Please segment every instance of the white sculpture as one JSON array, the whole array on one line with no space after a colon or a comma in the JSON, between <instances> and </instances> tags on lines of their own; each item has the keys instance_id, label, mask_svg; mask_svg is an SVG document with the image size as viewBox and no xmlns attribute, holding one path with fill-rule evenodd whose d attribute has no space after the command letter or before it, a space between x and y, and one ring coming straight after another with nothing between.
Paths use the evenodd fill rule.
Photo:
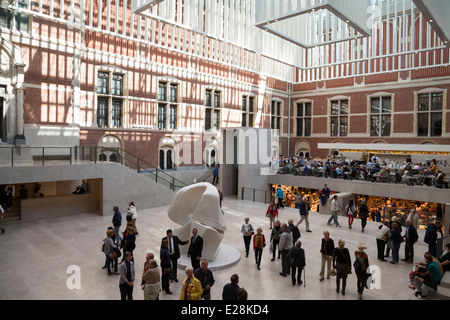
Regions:
<instances>
[{"instance_id":1,"label":"white sculpture","mask_svg":"<svg viewBox=\"0 0 450 320\"><path fill-rule=\"evenodd\" d=\"M168 210L168 215L171 220L181 225L181 227L174 230L173 234L178 236L181 239L190 239L192 229L196 228L199 234L203 239L203 245L202 258L206 259L210 261L214 260L217 254L226 229L226 224L221 210L218 190L212 184L203 182L184 187L177 192ZM187 252L189 246L180 246L180 253Z\"/></svg>"}]
</instances>

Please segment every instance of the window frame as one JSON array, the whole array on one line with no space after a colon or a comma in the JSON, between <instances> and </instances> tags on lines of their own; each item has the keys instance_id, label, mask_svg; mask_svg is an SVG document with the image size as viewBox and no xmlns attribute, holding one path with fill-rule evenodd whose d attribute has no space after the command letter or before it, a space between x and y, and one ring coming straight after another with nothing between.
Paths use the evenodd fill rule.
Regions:
<instances>
[{"instance_id":1,"label":"window frame","mask_svg":"<svg viewBox=\"0 0 450 320\"><path fill-rule=\"evenodd\" d=\"M444 124L445 104L445 91L434 91L432 92L421 92L417 93L417 110L416 108L417 117L416 121L417 127L417 137L443 137L445 130ZM440 134L433 134L433 115L440 115ZM441 99L440 110L433 110L433 100L435 95L440 95ZM421 110L421 96L428 96L428 103L427 110ZM426 134L421 132L421 116L427 116L426 123Z\"/></svg>"},{"instance_id":2,"label":"window frame","mask_svg":"<svg viewBox=\"0 0 450 320\"><path fill-rule=\"evenodd\" d=\"M254 128L255 126L255 120L256 110L255 106L256 96L251 94L246 94L242 96L241 113L242 111L241 126L243 127L247 127ZM250 110L250 106L252 106L252 110ZM244 103L245 100L245 105Z\"/></svg>"},{"instance_id":3,"label":"window frame","mask_svg":"<svg viewBox=\"0 0 450 320\"><path fill-rule=\"evenodd\" d=\"M217 132L222 128L221 123L222 117L223 92L220 88L212 87L206 87L204 93L205 91L204 111L204 131L210 131Z\"/></svg>"},{"instance_id":4,"label":"window frame","mask_svg":"<svg viewBox=\"0 0 450 320\"><path fill-rule=\"evenodd\" d=\"M370 121L369 128L371 137L391 137L392 133L392 124L393 102L394 100L392 95L380 95L378 96L370 96L369 105L369 123ZM385 130L383 130L384 126L384 119L389 116L389 130L388 134L384 134ZM373 122L375 116L378 120L378 134L373 134ZM374 112L373 107L373 102L377 100L379 101L379 110L376 112ZM389 100L390 102L389 107L389 111L387 112L384 111L384 102Z\"/></svg>"},{"instance_id":5,"label":"window frame","mask_svg":"<svg viewBox=\"0 0 450 320\"><path fill-rule=\"evenodd\" d=\"M124 128L126 123L125 119L126 95L125 96L126 88L126 74L122 69L106 68L101 67L96 70L95 93L96 112L95 113L95 122L99 128ZM107 101L107 105L106 112L101 112L100 107L101 109L100 101Z\"/></svg>"},{"instance_id":6,"label":"window frame","mask_svg":"<svg viewBox=\"0 0 450 320\"><path fill-rule=\"evenodd\" d=\"M329 120L330 128L330 133L329 131L331 137L348 137L350 130L349 122L350 118L350 99L347 97L335 98L329 99L329 114L328 114L330 121ZM338 112L333 115L333 106L338 101ZM346 113L343 113L343 102L347 102L347 109ZM333 126L337 127L337 134L334 133ZM343 133L343 128L346 128L345 133ZM337 123L333 124L333 121L337 121ZM345 123L344 123L343 119L346 119Z\"/></svg>"},{"instance_id":7,"label":"window frame","mask_svg":"<svg viewBox=\"0 0 450 320\"><path fill-rule=\"evenodd\" d=\"M173 79L167 79L163 78L158 80L157 91L157 113L156 118L157 126L158 130L171 131L178 130L179 124L179 110L181 103L180 91L181 85L180 81ZM161 117L160 113L163 108L164 112ZM161 92L161 88L165 88L163 92Z\"/></svg>"},{"instance_id":8,"label":"window frame","mask_svg":"<svg viewBox=\"0 0 450 320\"><path fill-rule=\"evenodd\" d=\"M295 102L295 129L294 133L296 137L311 137L312 133L312 122L313 102L311 101L297 101L299 102ZM307 115L306 108L308 104L310 109L309 115ZM299 115L299 107L301 104L302 108L302 113L303 114ZM301 123L301 132L299 132L299 123ZM309 126L306 125L308 120L309 122ZM307 128L309 127L309 133L307 129Z\"/></svg>"}]
</instances>

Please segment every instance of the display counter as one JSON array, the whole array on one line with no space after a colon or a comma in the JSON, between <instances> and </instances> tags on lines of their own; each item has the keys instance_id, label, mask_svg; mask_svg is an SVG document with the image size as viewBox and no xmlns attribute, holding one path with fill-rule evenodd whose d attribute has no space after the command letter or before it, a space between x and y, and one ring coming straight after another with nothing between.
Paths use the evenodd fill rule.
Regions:
<instances>
[{"instance_id":1,"label":"display counter","mask_svg":"<svg viewBox=\"0 0 450 320\"><path fill-rule=\"evenodd\" d=\"M21 200L21 221L29 221L41 219L45 219L74 214L85 213L100 212L101 204L101 198L99 193L89 193L85 194L72 194L38 197L30 198Z\"/></svg>"}]
</instances>

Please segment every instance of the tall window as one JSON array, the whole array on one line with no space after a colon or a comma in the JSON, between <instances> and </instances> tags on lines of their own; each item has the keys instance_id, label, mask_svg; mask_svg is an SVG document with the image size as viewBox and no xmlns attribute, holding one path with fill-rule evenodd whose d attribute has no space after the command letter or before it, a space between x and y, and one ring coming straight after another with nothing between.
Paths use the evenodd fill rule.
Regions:
<instances>
[{"instance_id":1,"label":"tall window","mask_svg":"<svg viewBox=\"0 0 450 320\"><path fill-rule=\"evenodd\" d=\"M335 101L331 101L331 113L330 117L331 125L331 136L339 136L343 137L348 135L348 100L337 100Z\"/></svg>"},{"instance_id":2,"label":"tall window","mask_svg":"<svg viewBox=\"0 0 450 320\"><path fill-rule=\"evenodd\" d=\"M220 126L221 99L221 92L211 89L207 89L205 95L205 130L219 130Z\"/></svg>"},{"instance_id":3,"label":"tall window","mask_svg":"<svg viewBox=\"0 0 450 320\"><path fill-rule=\"evenodd\" d=\"M281 110L282 106L282 103L278 101L272 101L271 104L271 129L278 129L280 132L281 134L281 118L282 120L281 114L282 114Z\"/></svg>"},{"instance_id":4,"label":"tall window","mask_svg":"<svg viewBox=\"0 0 450 320\"><path fill-rule=\"evenodd\" d=\"M242 127L254 127L255 111L255 98L251 96L243 96L242 101Z\"/></svg>"},{"instance_id":5,"label":"tall window","mask_svg":"<svg viewBox=\"0 0 450 320\"><path fill-rule=\"evenodd\" d=\"M443 100L443 92L439 93L420 94L418 97L418 136L442 136Z\"/></svg>"},{"instance_id":6,"label":"tall window","mask_svg":"<svg viewBox=\"0 0 450 320\"><path fill-rule=\"evenodd\" d=\"M124 75L105 71L99 71L97 75L97 125L100 127L114 127L119 128L123 126L123 103L124 99L123 95Z\"/></svg>"},{"instance_id":7,"label":"tall window","mask_svg":"<svg viewBox=\"0 0 450 320\"><path fill-rule=\"evenodd\" d=\"M371 99L371 136L376 137L389 137L391 132L391 104L392 100L391 97L379 97Z\"/></svg>"},{"instance_id":8,"label":"tall window","mask_svg":"<svg viewBox=\"0 0 450 320\"><path fill-rule=\"evenodd\" d=\"M28 32L29 26L29 15L17 12L13 13L11 10L0 7L0 27L11 29L12 28L18 31L24 32ZM28 8L28 0L17 0L17 4L19 8Z\"/></svg>"},{"instance_id":9,"label":"tall window","mask_svg":"<svg viewBox=\"0 0 450 320\"><path fill-rule=\"evenodd\" d=\"M179 84L175 83L159 82L158 89L158 129L163 130L177 130L177 113L179 102Z\"/></svg>"},{"instance_id":10,"label":"tall window","mask_svg":"<svg viewBox=\"0 0 450 320\"><path fill-rule=\"evenodd\" d=\"M309 103L297 103L296 106L296 135L300 137L305 136L303 137L307 137L311 135L311 125L312 107L312 103L308 102Z\"/></svg>"}]
</instances>

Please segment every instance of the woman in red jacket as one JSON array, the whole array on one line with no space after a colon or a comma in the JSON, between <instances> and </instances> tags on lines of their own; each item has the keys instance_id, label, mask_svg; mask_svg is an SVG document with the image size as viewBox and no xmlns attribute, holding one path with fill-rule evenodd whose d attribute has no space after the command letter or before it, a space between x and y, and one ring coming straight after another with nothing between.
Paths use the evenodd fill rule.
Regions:
<instances>
[{"instance_id":1,"label":"woman in red jacket","mask_svg":"<svg viewBox=\"0 0 450 320\"><path fill-rule=\"evenodd\" d=\"M269 217L270 219L270 229L272 229L273 222L277 219L275 219L278 215L278 208L274 201L272 199L271 203L268 208L266 212L266 217Z\"/></svg>"},{"instance_id":2,"label":"woman in red jacket","mask_svg":"<svg viewBox=\"0 0 450 320\"><path fill-rule=\"evenodd\" d=\"M258 227L260 228L257 228L257 232L253 237L253 249L255 253L255 258L257 266L257 269L260 270L260 266L262 255L263 249L266 245L265 237L262 233L262 228Z\"/></svg>"}]
</instances>

